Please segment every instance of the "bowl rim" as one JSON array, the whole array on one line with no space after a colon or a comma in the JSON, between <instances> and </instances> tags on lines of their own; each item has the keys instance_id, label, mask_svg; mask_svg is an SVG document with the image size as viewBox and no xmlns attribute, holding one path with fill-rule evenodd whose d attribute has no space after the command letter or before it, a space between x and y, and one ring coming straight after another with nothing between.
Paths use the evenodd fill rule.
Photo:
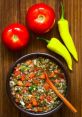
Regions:
<instances>
[{"instance_id":1,"label":"bowl rim","mask_svg":"<svg viewBox=\"0 0 82 117\"><path fill-rule=\"evenodd\" d=\"M65 77L67 85L67 89L65 97L67 97L69 86L68 73L65 67L61 61L56 57L51 55L51 54L39 52L35 52L37 53L33 53L27 54L21 57L14 62L11 66L7 75L6 84L6 86L7 94L12 104L22 112L25 112L23 113L28 114L34 116L41 116L48 115L52 113L57 111L62 107L63 103L61 100L60 104L55 108L54 108L51 110L47 112L36 113L28 111L29 110L25 110L17 104L15 102L13 99L13 97L10 92L10 88L9 84L11 73L13 72L14 68L17 64L23 62L21 61L25 61L25 58L27 61L27 59L35 57L33 58L35 58L39 56L42 56L40 57L44 56L45 58L49 58L56 62L61 68L63 70Z\"/></svg>"}]
</instances>

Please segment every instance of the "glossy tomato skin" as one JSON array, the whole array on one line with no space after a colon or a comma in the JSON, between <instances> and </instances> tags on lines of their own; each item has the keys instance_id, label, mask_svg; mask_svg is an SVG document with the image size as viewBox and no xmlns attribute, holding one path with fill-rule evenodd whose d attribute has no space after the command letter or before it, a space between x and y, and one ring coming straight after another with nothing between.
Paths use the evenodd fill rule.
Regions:
<instances>
[{"instance_id":1,"label":"glossy tomato skin","mask_svg":"<svg viewBox=\"0 0 82 117\"><path fill-rule=\"evenodd\" d=\"M25 46L26 46L27 42L28 44L29 38L29 33L25 26L22 25L17 23L13 23L15 24L12 24L6 27L3 32L2 34L2 38L3 42L9 49L14 50L18 50Z\"/></svg>"},{"instance_id":2,"label":"glossy tomato skin","mask_svg":"<svg viewBox=\"0 0 82 117\"><path fill-rule=\"evenodd\" d=\"M29 28L36 33L42 33L40 34L48 32L54 25L55 21L55 11L49 6L43 3L38 3L40 4L36 4L32 6L27 10L26 21L28 25Z\"/></svg>"}]
</instances>

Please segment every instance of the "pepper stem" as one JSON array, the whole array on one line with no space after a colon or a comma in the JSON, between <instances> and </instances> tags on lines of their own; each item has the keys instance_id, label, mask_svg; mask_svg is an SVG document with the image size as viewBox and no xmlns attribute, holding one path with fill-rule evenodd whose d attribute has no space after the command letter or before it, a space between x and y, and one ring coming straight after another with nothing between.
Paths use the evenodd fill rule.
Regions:
<instances>
[{"instance_id":1,"label":"pepper stem","mask_svg":"<svg viewBox=\"0 0 82 117\"><path fill-rule=\"evenodd\" d=\"M64 19L64 6L62 2L61 3L61 19Z\"/></svg>"},{"instance_id":2,"label":"pepper stem","mask_svg":"<svg viewBox=\"0 0 82 117\"><path fill-rule=\"evenodd\" d=\"M37 40L42 40L46 42L46 43L50 43L48 42L50 41L42 37L37 37Z\"/></svg>"}]
</instances>

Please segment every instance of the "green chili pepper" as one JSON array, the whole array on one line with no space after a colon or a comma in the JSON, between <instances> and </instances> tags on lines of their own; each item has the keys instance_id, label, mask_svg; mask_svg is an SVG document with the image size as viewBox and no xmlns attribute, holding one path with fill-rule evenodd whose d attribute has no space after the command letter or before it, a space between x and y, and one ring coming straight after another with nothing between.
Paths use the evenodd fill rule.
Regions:
<instances>
[{"instance_id":1,"label":"green chili pepper","mask_svg":"<svg viewBox=\"0 0 82 117\"><path fill-rule=\"evenodd\" d=\"M37 37L37 39L40 39L46 41L48 43L47 48L56 53L60 55L64 58L67 63L68 66L71 71L72 69L72 59L68 51L64 45L56 38L51 38L51 40L50 41L43 38Z\"/></svg>"},{"instance_id":2,"label":"green chili pepper","mask_svg":"<svg viewBox=\"0 0 82 117\"><path fill-rule=\"evenodd\" d=\"M62 12L61 18L58 22L58 27L60 35L64 43L69 51L75 59L77 61L78 61L78 57L76 49L72 38L69 31L69 25L67 20L65 19L64 18L64 7L62 3L61 2Z\"/></svg>"}]
</instances>

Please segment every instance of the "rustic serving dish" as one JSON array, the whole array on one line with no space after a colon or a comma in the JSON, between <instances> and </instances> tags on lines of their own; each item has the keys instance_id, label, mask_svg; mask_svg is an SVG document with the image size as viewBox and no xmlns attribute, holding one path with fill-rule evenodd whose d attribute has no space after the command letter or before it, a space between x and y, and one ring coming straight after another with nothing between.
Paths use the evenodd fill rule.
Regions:
<instances>
[{"instance_id":1,"label":"rustic serving dish","mask_svg":"<svg viewBox=\"0 0 82 117\"><path fill-rule=\"evenodd\" d=\"M16 61L11 67L8 74L6 84L7 93L11 101L15 106L16 107L22 112L26 113L24 114L28 114L28 115L37 117L38 116L43 116L41 117L46 116L47 116L57 111L62 107L63 103L61 100L60 104L55 108L54 108L51 110L47 112L36 113L25 110L23 108L16 104L16 102L14 100L13 95L12 97L9 83L11 74L13 73L14 67L16 67L17 64L29 59L31 59L39 57L49 58L51 60L57 63L63 71L65 76L66 81L67 85L66 94L67 97L68 91L68 85L69 87L68 78L68 74L66 69L61 61L55 57L49 54L45 53L30 53L32 54L28 54L24 56L23 56Z\"/></svg>"}]
</instances>

